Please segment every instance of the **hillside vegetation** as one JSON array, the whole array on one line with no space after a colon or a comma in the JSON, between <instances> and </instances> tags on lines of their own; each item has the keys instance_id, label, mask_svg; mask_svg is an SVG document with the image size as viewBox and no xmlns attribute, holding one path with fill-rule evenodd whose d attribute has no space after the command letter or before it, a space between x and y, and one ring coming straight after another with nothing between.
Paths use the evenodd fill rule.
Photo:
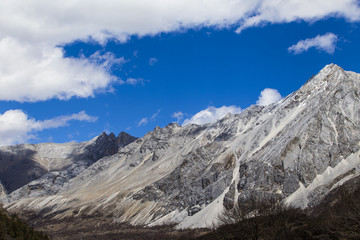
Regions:
<instances>
[{"instance_id":1,"label":"hillside vegetation","mask_svg":"<svg viewBox=\"0 0 360 240\"><path fill-rule=\"evenodd\" d=\"M36 231L25 222L18 217L14 215L10 216L7 212L0 208L0 240L35 240L49 240L50 238L45 234L41 232L37 231Z\"/></svg>"}]
</instances>

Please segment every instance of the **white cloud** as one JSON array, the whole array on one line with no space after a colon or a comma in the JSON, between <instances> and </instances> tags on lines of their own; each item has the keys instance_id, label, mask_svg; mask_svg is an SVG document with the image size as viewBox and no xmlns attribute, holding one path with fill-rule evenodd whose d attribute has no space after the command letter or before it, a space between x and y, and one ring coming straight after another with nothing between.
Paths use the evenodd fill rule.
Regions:
<instances>
[{"instance_id":1,"label":"white cloud","mask_svg":"<svg viewBox=\"0 0 360 240\"><path fill-rule=\"evenodd\" d=\"M254 9L251 9L248 13L242 20L240 26L237 30L238 34L244 29L251 27L260 26L269 23L287 23L301 20L308 22L314 22L327 17L331 17L344 18L349 21L360 21L360 8L357 0L279 0L257 0Z\"/></svg>"},{"instance_id":2,"label":"white cloud","mask_svg":"<svg viewBox=\"0 0 360 240\"><path fill-rule=\"evenodd\" d=\"M184 114L180 111L176 112L174 112L171 116L172 118L176 118L176 119L178 123L184 118Z\"/></svg>"},{"instance_id":3,"label":"white cloud","mask_svg":"<svg viewBox=\"0 0 360 240\"><path fill-rule=\"evenodd\" d=\"M241 108L233 105L231 106L224 106L217 108L211 106L206 109L199 112L194 115L189 119L185 119L182 124L184 126L188 124L194 124L201 125L214 122L220 119L229 113L234 114L241 113ZM256 103L256 104L264 106L274 103L282 99L282 97L279 92L275 89L265 88L260 94L259 98ZM171 116L178 119L178 121L182 119L184 115L182 112L176 112Z\"/></svg>"},{"instance_id":4,"label":"white cloud","mask_svg":"<svg viewBox=\"0 0 360 240\"><path fill-rule=\"evenodd\" d=\"M196 0L155 0L151 1L143 0L124 1L110 0L94 0L90 1L82 0L77 1L69 0L55 0L51 1L41 0L1 0L0 5L1 36L11 36L21 39L25 39L29 42L45 42L53 45L72 41L76 39L86 39L90 36L97 41L104 42L108 38L114 38L124 41L128 39L129 35L153 35L162 32L168 32L184 28L189 28L199 26L213 26L224 27L235 24L245 27L250 27L267 22L273 23L288 22L299 20L314 21L328 16L343 17L351 21L359 20L359 6L357 0L233 0L214 0L210 1Z\"/></svg>"},{"instance_id":5,"label":"white cloud","mask_svg":"<svg viewBox=\"0 0 360 240\"><path fill-rule=\"evenodd\" d=\"M161 110L159 109L160 110L156 110L158 111L151 116L151 120L154 121L158 116Z\"/></svg>"},{"instance_id":6,"label":"white cloud","mask_svg":"<svg viewBox=\"0 0 360 240\"><path fill-rule=\"evenodd\" d=\"M64 58L63 50L57 47L46 47L40 48L35 46L20 42L12 38L5 38L0 40L0 100L13 100L21 102L27 101L31 102L56 98L62 100L66 100L75 97L85 97L94 96L95 92L109 90L109 84L116 81L116 77L110 75L107 71L110 65L120 61L111 57L110 54L93 56L89 59L82 58L78 59L70 58Z\"/></svg>"},{"instance_id":7,"label":"white cloud","mask_svg":"<svg viewBox=\"0 0 360 240\"><path fill-rule=\"evenodd\" d=\"M148 122L148 118L146 117L142 118L138 123L138 127L143 126L145 126Z\"/></svg>"},{"instance_id":8,"label":"white cloud","mask_svg":"<svg viewBox=\"0 0 360 240\"><path fill-rule=\"evenodd\" d=\"M129 62L129 60L127 60L123 57L117 58L114 53L108 52L102 53L99 51L97 51L89 57L90 62L103 67L104 69L109 70L110 70L111 67L115 65L121 65L127 62Z\"/></svg>"},{"instance_id":9,"label":"white cloud","mask_svg":"<svg viewBox=\"0 0 360 240\"><path fill-rule=\"evenodd\" d=\"M156 58L150 58L149 60L149 64L150 66L154 66L158 61L158 59Z\"/></svg>"},{"instance_id":10,"label":"white cloud","mask_svg":"<svg viewBox=\"0 0 360 240\"><path fill-rule=\"evenodd\" d=\"M144 84L144 80L141 78L128 78L125 80L120 80L120 84L134 85L132 86L134 86L138 84Z\"/></svg>"},{"instance_id":11,"label":"white cloud","mask_svg":"<svg viewBox=\"0 0 360 240\"><path fill-rule=\"evenodd\" d=\"M293 53L295 54L299 54L311 48L315 48L320 51L324 51L328 53L329 54L333 54L335 50L337 41L338 39L337 35L336 35L332 33L328 33L324 35L318 35L314 38L310 38L303 40L300 41L296 44L288 48L288 51Z\"/></svg>"},{"instance_id":12,"label":"white cloud","mask_svg":"<svg viewBox=\"0 0 360 240\"><path fill-rule=\"evenodd\" d=\"M256 103L257 104L263 106L269 105L273 103L277 102L282 99L282 97L279 92L276 89L266 88L262 91L261 91L260 95Z\"/></svg>"},{"instance_id":13,"label":"white cloud","mask_svg":"<svg viewBox=\"0 0 360 240\"><path fill-rule=\"evenodd\" d=\"M137 125L139 127L147 125L149 121L150 118L151 121L155 121L161 111L160 109L158 110L150 117L145 117L140 120Z\"/></svg>"},{"instance_id":14,"label":"white cloud","mask_svg":"<svg viewBox=\"0 0 360 240\"><path fill-rule=\"evenodd\" d=\"M69 121L74 120L81 121L94 122L99 118L87 115L85 111L81 111L81 112L74 114L70 115L66 115L57 117L47 120L41 121L37 121L37 129L41 130L46 129L62 127L67 125Z\"/></svg>"},{"instance_id":15,"label":"white cloud","mask_svg":"<svg viewBox=\"0 0 360 240\"><path fill-rule=\"evenodd\" d=\"M184 126L191 123L192 124L202 125L205 124L215 122L215 121L220 119L226 115L227 113L236 114L241 112L241 108L236 106L223 106L219 108L215 108L214 106L211 106L206 109L199 112L193 116L189 119L185 119L182 125Z\"/></svg>"},{"instance_id":16,"label":"white cloud","mask_svg":"<svg viewBox=\"0 0 360 240\"><path fill-rule=\"evenodd\" d=\"M87 97L92 96L99 91L107 91L116 78L109 73L110 62L104 65L87 59L73 59L65 58L59 46L78 40L86 40L91 39L104 44L110 38L125 41L134 35L138 36L153 35L163 32L169 32L181 29L200 27L215 27L220 28L234 26L239 26L238 33L243 29L269 23L283 23L301 20L311 22L328 17L344 18L350 21L360 21L360 8L357 0L214 0L210 1L198 0L134 0L130 1L100 0L85 1L61 0L48 1L44 0L0 0L0 91L1 100L32 101L46 100L51 98L66 99L73 97Z\"/></svg>"},{"instance_id":17,"label":"white cloud","mask_svg":"<svg viewBox=\"0 0 360 240\"><path fill-rule=\"evenodd\" d=\"M83 111L76 114L61 116L43 121L39 121L29 117L28 115L21 110L9 110L2 114L0 114L0 146L9 145L20 143L25 143L30 139L35 137L34 135L35 133L46 129L57 128L62 127L68 125L68 122L73 120L93 122L97 120L97 117L89 116Z\"/></svg>"}]
</instances>

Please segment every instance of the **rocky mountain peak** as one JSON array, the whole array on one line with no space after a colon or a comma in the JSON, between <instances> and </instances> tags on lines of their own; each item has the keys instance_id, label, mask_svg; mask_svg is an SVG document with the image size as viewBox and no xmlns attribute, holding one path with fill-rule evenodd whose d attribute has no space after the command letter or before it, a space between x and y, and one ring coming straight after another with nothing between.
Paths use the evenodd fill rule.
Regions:
<instances>
[{"instance_id":1,"label":"rocky mountain peak","mask_svg":"<svg viewBox=\"0 0 360 240\"><path fill-rule=\"evenodd\" d=\"M302 87L306 87L308 84L312 88L318 88L322 87L326 84L335 85L337 85L340 79L346 75L346 71L339 66L335 64L328 64L317 74L310 78L306 84Z\"/></svg>"},{"instance_id":2,"label":"rocky mountain peak","mask_svg":"<svg viewBox=\"0 0 360 240\"><path fill-rule=\"evenodd\" d=\"M326 75L332 74L336 72L344 72L345 70L339 66L333 63L326 65L325 67L321 69L317 75L328 76Z\"/></svg>"},{"instance_id":3,"label":"rocky mountain peak","mask_svg":"<svg viewBox=\"0 0 360 240\"><path fill-rule=\"evenodd\" d=\"M130 135L124 132L122 132L116 137L114 133L110 133L109 135L104 132L102 132L96 139L94 144L87 146L88 152L88 156L86 157L96 160L100 159L106 156L110 156L115 154L118 152L119 148L121 148L129 144L137 139L137 138Z\"/></svg>"},{"instance_id":4,"label":"rocky mountain peak","mask_svg":"<svg viewBox=\"0 0 360 240\"><path fill-rule=\"evenodd\" d=\"M114 133L111 133L108 135L110 139L116 139L116 137Z\"/></svg>"},{"instance_id":5,"label":"rocky mountain peak","mask_svg":"<svg viewBox=\"0 0 360 240\"><path fill-rule=\"evenodd\" d=\"M116 138L116 143L119 148L124 147L129 144L137 140L138 138L128 134L129 133L124 132L120 132L118 136Z\"/></svg>"},{"instance_id":6,"label":"rocky mountain peak","mask_svg":"<svg viewBox=\"0 0 360 240\"><path fill-rule=\"evenodd\" d=\"M282 100L287 108L292 108L299 105L301 103L305 103L313 105L308 107L315 107L314 103L320 104L324 104L325 99L331 98L335 93L339 94L339 91L344 91L349 92L353 91L354 87L359 84L360 78L360 74L354 73L355 72L346 71L337 65L335 64L329 64L323 68L320 72L313 76L298 90L288 96Z\"/></svg>"}]
</instances>

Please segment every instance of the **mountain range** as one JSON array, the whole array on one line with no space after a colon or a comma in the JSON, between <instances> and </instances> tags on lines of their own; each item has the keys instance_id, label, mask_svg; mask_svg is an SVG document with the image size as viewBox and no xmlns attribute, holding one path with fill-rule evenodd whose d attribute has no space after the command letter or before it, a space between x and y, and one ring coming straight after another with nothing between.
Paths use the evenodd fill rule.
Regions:
<instances>
[{"instance_id":1,"label":"mountain range","mask_svg":"<svg viewBox=\"0 0 360 240\"><path fill-rule=\"evenodd\" d=\"M330 192L359 175L360 169L360 74L344 70L335 64L330 64L308 80L301 88L278 102L267 106L253 105L238 114L227 114L218 121L203 125L188 124L183 126L173 122L163 128L157 127L139 139L122 132L117 136L104 133L87 142L58 144L52 143L26 144L0 147L0 199L8 211L32 216L32 220L51 219L84 218L94 216L116 223L125 222L134 225L151 226L175 224L178 229L210 227L218 224L218 218L224 209L231 209L237 205L245 205L250 202L272 200L281 201L286 205L304 209L320 205Z\"/></svg>"}]
</instances>

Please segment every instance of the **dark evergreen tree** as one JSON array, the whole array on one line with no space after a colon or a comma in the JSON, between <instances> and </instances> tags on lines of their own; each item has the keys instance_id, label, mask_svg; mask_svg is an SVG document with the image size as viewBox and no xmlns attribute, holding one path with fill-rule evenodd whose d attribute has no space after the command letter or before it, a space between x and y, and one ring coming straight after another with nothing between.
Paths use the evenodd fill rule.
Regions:
<instances>
[{"instance_id":1,"label":"dark evergreen tree","mask_svg":"<svg viewBox=\"0 0 360 240\"><path fill-rule=\"evenodd\" d=\"M50 238L45 234L41 232L36 231L31 227L24 221L15 215L11 215L7 214L4 210L0 208L0 240L50 240Z\"/></svg>"}]
</instances>

